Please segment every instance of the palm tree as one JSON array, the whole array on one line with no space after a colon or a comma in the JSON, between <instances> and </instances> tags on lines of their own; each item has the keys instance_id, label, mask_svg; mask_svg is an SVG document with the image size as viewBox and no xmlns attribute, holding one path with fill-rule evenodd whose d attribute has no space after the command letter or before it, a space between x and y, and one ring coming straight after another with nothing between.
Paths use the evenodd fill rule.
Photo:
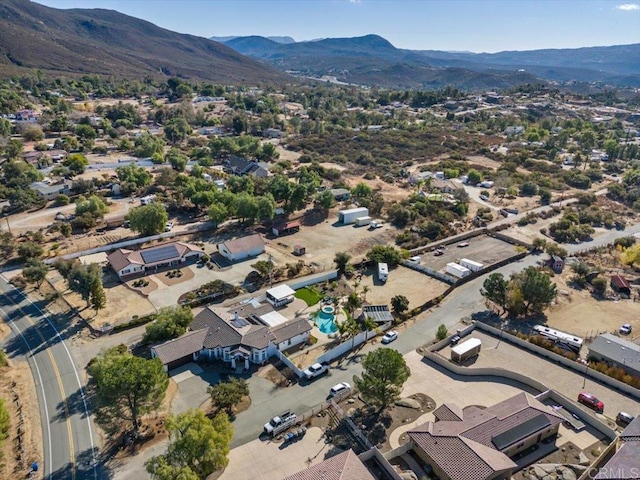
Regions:
<instances>
[{"instance_id":1,"label":"palm tree","mask_svg":"<svg viewBox=\"0 0 640 480\"><path fill-rule=\"evenodd\" d=\"M366 302L366 296L369 291L370 291L370 287L366 285L365 285L362 290L363 296L363 302Z\"/></svg>"}]
</instances>

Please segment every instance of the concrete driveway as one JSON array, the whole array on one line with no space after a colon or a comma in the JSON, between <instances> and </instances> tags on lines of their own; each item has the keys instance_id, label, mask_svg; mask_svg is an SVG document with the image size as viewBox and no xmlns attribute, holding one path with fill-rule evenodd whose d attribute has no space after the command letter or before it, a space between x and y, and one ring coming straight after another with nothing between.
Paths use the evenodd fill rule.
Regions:
<instances>
[{"instance_id":1,"label":"concrete driveway","mask_svg":"<svg viewBox=\"0 0 640 480\"><path fill-rule=\"evenodd\" d=\"M229 465L218 480L225 480L249 479L258 480L272 480L281 479L323 461L331 450L331 446L324 443L323 432L320 428L315 427L309 429L302 439L290 444L278 443L268 440L257 439L232 450L229 455Z\"/></svg>"}]
</instances>

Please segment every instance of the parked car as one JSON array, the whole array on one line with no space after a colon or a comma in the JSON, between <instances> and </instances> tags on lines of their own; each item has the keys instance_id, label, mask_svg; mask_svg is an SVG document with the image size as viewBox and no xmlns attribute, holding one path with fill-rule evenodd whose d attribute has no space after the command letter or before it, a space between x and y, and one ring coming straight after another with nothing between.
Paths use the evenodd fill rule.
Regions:
<instances>
[{"instance_id":1,"label":"parked car","mask_svg":"<svg viewBox=\"0 0 640 480\"><path fill-rule=\"evenodd\" d=\"M165 227L165 231L167 232L171 231L174 226L174 223L172 222L167 222Z\"/></svg>"},{"instance_id":2,"label":"parked car","mask_svg":"<svg viewBox=\"0 0 640 480\"><path fill-rule=\"evenodd\" d=\"M315 378L327 372L330 366L326 364L315 363L303 371L305 378L310 379Z\"/></svg>"},{"instance_id":3,"label":"parked car","mask_svg":"<svg viewBox=\"0 0 640 480\"><path fill-rule=\"evenodd\" d=\"M436 249L434 253L434 256L440 256L444 254L444 250L439 248L440 249Z\"/></svg>"},{"instance_id":4,"label":"parked car","mask_svg":"<svg viewBox=\"0 0 640 480\"><path fill-rule=\"evenodd\" d=\"M458 344L461 339L462 338L458 335L454 335L451 339L449 343L452 346L454 346Z\"/></svg>"},{"instance_id":5,"label":"parked car","mask_svg":"<svg viewBox=\"0 0 640 480\"><path fill-rule=\"evenodd\" d=\"M458 248L462 248L466 247L470 245L471 244L467 241L468 242L462 242L457 245Z\"/></svg>"},{"instance_id":6,"label":"parked car","mask_svg":"<svg viewBox=\"0 0 640 480\"><path fill-rule=\"evenodd\" d=\"M589 393L585 392L581 392L578 397L578 402L594 410L598 413L602 413L604 409L604 403L596 398L595 396Z\"/></svg>"},{"instance_id":7,"label":"parked car","mask_svg":"<svg viewBox=\"0 0 640 480\"><path fill-rule=\"evenodd\" d=\"M617 414L616 419L616 423L617 423L622 426L626 426L634 420L635 418L634 416L628 413L622 411Z\"/></svg>"},{"instance_id":8,"label":"parked car","mask_svg":"<svg viewBox=\"0 0 640 480\"><path fill-rule=\"evenodd\" d=\"M489 198L485 195L480 195L479 198L484 201L488 201Z\"/></svg>"},{"instance_id":9,"label":"parked car","mask_svg":"<svg viewBox=\"0 0 640 480\"><path fill-rule=\"evenodd\" d=\"M349 383L345 382L342 382L335 385L331 388L329 393L329 397L333 397L346 390L351 389L351 387Z\"/></svg>"},{"instance_id":10,"label":"parked car","mask_svg":"<svg viewBox=\"0 0 640 480\"><path fill-rule=\"evenodd\" d=\"M627 335L631 334L632 330L632 325L630 324L622 324L624 325L620 326L619 331L620 334Z\"/></svg>"},{"instance_id":11,"label":"parked car","mask_svg":"<svg viewBox=\"0 0 640 480\"><path fill-rule=\"evenodd\" d=\"M398 336L398 332L396 331L391 330L386 333L385 334L382 338L382 342L383 344L387 344L392 342L396 340Z\"/></svg>"}]
</instances>

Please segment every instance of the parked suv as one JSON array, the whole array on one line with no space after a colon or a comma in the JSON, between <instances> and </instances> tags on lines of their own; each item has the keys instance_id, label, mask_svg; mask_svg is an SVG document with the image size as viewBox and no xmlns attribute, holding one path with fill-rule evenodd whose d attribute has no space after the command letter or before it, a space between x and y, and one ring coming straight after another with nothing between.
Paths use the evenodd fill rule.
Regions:
<instances>
[{"instance_id":1,"label":"parked suv","mask_svg":"<svg viewBox=\"0 0 640 480\"><path fill-rule=\"evenodd\" d=\"M616 419L616 423L617 423L622 426L626 426L632 422L635 418L634 416L628 413L622 411L617 414Z\"/></svg>"},{"instance_id":2,"label":"parked suv","mask_svg":"<svg viewBox=\"0 0 640 480\"><path fill-rule=\"evenodd\" d=\"M581 392L578 397L578 402L594 410L598 413L602 413L604 409L604 403L596 398L595 396L589 393L585 392Z\"/></svg>"}]
</instances>

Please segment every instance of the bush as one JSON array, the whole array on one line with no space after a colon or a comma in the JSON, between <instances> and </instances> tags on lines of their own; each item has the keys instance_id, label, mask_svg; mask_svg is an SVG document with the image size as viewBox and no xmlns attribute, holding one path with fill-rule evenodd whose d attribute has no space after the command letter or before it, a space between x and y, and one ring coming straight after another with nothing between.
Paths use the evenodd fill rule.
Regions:
<instances>
[{"instance_id":1,"label":"bush","mask_svg":"<svg viewBox=\"0 0 640 480\"><path fill-rule=\"evenodd\" d=\"M149 323L155 319L155 314L145 315L147 316L137 317L133 317L131 321L116 325L113 329L114 332L118 332L130 329Z\"/></svg>"},{"instance_id":2,"label":"bush","mask_svg":"<svg viewBox=\"0 0 640 480\"><path fill-rule=\"evenodd\" d=\"M607 287L607 283L608 283L606 279L601 277L596 277L598 278L593 279L591 283L593 287L595 293L602 295L606 292Z\"/></svg>"},{"instance_id":3,"label":"bush","mask_svg":"<svg viewBox=\"0 0 640 480\"><path fill-rule=\"evenodd\" d=\"M446 326L442 324L442 325L439 326L437 332L436 337L438 340L442 340L447 337L448 331L448 330Z\"/></svg>"}]
</instances>

